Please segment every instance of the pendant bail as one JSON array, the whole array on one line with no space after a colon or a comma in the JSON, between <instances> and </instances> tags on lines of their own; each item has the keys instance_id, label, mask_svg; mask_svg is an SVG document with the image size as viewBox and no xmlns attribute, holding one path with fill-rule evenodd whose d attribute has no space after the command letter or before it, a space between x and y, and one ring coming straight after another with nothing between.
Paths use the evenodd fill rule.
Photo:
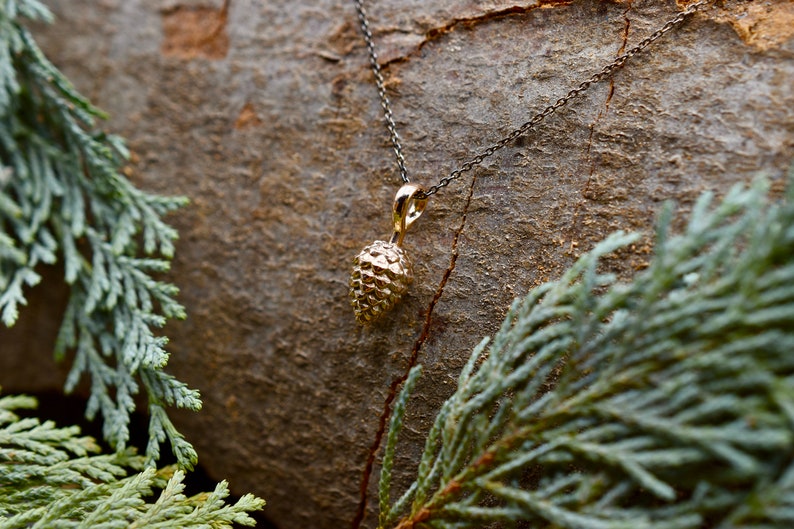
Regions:
<instances>
[{"instance_id":1,"label":"pendant bail","mask_svg":"<svg viewBox=\"0 0 794 529\"><path fill-rule=\"evenodd\" d=\"M394 232L391 238L391 243L401 246L403 241L404 236L408 229L422 214L426 206L428 199L424 193L424 189L420 185L408 183L402 186L396 194L393 207L393 226Z\"/></svg>"}]
</instances>

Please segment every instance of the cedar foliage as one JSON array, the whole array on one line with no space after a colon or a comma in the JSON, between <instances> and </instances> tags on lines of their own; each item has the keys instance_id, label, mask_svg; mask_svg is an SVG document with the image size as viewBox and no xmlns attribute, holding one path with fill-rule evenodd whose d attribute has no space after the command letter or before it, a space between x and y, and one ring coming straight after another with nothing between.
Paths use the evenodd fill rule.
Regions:
<instances>
[{"instance_id":1,"label":"cedar foliage","mask_svg":"<svg viewBox=\"0 0 794 529\"><path fill-rule=\"evenodd\" d=\"M61 262L71 292L56 346L58 360L73 352L73 366L66 382L67 393L87 374L91 391L85 415L103 417L103 437L122 453L129 438L129 417L135 406L134 398L142 386L148 396L150 439L146 451L150 464L159 458L160 444L169 441L181 467L190 468L196 463L196 452L168 420L167 405L200 410L199 394L163 371L167 361L166 338L155 333L170 318L184 318L184 308L175 300L176 286L156 280L152 275L168 270L177 233L162 220L163 215L185 203L184 198L155 196L137 189L121 174L129 155L122 139L96 129L96 119L103 117L44 56L22 21L52 19L48 10L36 0L1 0L0 5L0 317L6 326L13 325L29 288L39 283L38 265Z\"/></svg>"},{"instance_id":2,"label":"cedar foliage","mask_svg":"<svg viewBox=\"0 0 794 529\"><path fill-rule=\"evenodd\" d=\"M92 438L80 436L78 427L57 428L52 422L41 422L34 418L19 418L17 410L36 407L35 399L24 396L7 396L0 398L0 529L48 528L55 527L66 529L157 528L228 528L234 524L252 526L256 523L247 513L262 508L265 502L248 493L232 505L225 502L229 494L226 481L218 484L213 491L189 497L184 494L184 472L171 466L156 471L153 467L144 468L146 457L138 456L130 449L109 455L98 455L99 447ZM128 476L129 469L140 471Z\"/></svg>"},{"instance_id":3,"label":"cedar foliage","mask_svg":"<svg viewBox=\"0 0 794 529\"><path fill-rule=\"evenodd\" d=\"M457 390L442 406L429 433L414 483L396 499L391 496L391 479L398 434L403 425L410 392L421 370L417 367L411 373L395 405L381 470L379 527L474 528L498 521L500 527L517 527L587 529L794 528L794 174L783 204L766 201L767 184L761 180L751 188L735 187L719 205L706 193L696 204L683 234L671 236L672 208L667 207L659 223L655 254L649 266L626 285L599 269L599 259L637 240L635 235L616 233L583 257L559 280L540 286L513 305L499 333L478 345L459 377Z\"/></svg>"},{"instance_id":4,"label":"cedar foliage","mask_svg":"<svg viewBox=\"0 0 794 529\"><path fill-rule=\"evenodd\" d=\"M151 276L168 269L177 232L162 221L162 216L186 202L182 198L153 196L136 189L121 173L129 155L121 139L95 129L95 121L104 115L76 92L66 78L45 58L20 20L51 20L48 10L36 0L0 0L0 318L6 326L14 325L28 289L41 281L36 267L61 261L71 293L56 347L56 357L63 359L68 351L74 351L74 363L65 386L69 392L86 373L92 381L86 416L102 415L104 436L115 448L114 454L99 454L99 446L92 438L80 436L78 427L57 428L53 423L20 417L15 411L35 407L35 399L23 396L0 397L0 529L33 528L221 528L256 523L247 513L263 508L264 501L248 493L233 504L225 503L230 491L224 480L211 491L189 497L184 494L185 469L196 464L195 450L170 423L165 406L200 409L199 394L162 371L167 362L166 339L154 333L169 318L184 318L184 309L175 300L176 288ZM130 415L140 386L148 393L150 420L146 457L126 447ZM169 440L179 465L157 470L153 465L163 441Z\"/></svg>"}]
</instances>

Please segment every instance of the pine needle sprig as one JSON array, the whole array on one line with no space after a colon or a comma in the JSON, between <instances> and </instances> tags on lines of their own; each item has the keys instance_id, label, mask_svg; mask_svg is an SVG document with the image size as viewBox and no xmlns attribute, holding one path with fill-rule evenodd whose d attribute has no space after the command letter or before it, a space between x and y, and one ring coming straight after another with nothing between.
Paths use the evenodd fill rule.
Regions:
<instances>
[{"instance_id":1,"label":"pine needle sprig","mask_svg":"<svg viewBox=\"0 0 794 529\"><path fill-rule=\"evenodd\" d=\"M197 461L194 449L169 422L164 410L170 405L196 410L202 407L198 392L162 372L168 360L165 337L156 334L169 318L185 318L185 310L175 299L177 288L153 277L168 270L178 232L164 222L162 216L186 203L183 198L154 196L137 189L122 173L129 155L122 139L96 130L96 119L104 117L45 57L21 22L21 18L51 20L50 12L36 0L8 0L0 5L0 242L0 318L7 327L13 325L26 301L25 290L41 281L37 266L61 261L71 292L55 351L58 360L74 350L74 361L65 386L70 392L85 374L91 379L91 395L86 412L88 417L102 416L104 438L122 452L129 438L129 415L135 408L134 398L143 386L149 397L150 408L163 412L152 416L150 426L152 434L147 453L151 464L158 457L160 442L170 441L181 466L189 468Z\"/></svg>"},{"instance_id":2,"label":"pine needle sprig","mask_svg":"<svg viewBox=\"0 0 794 529\"><path fill-rule=\"evenodd\" d=\"M42 423L37 418L20 418L14 410L35 408L35 399L23 396L0 397L0 517L22 515L34 509L46 509L49 504L74 493L77 489L93 487L97 481L113 481L128 474L126 468L142 468L145 459L136 455L130 450L110 455L97 455L101 448L92 438L79 435L79 427L58 428L50 420Z\"/></svg>"},{"instance_id":3,"label":"pine needle sprig","mask_svg":"<svg viewBox=\"0 0 794 529\"><path fill-rule=\"evenodd\" d=\"M598 267L602 257L637 240L637 235L614 234L581 259L558 281L542 285L512 306L499 333L476 348L459 377L457 391L444 403L428 435L415 482L396 500L391 499L391 475L396 439L386 444L380 491L380 527L470 528L495 523L529 522L533 526L577 529L741 527L790 527L794 518L794 184L780 205L766 200L767 184L760 181L750 188L734 187L718 205L708 193L696 203L683 234L671 235L672 207L666 208L659 221L655 254L648 268L624 285ZM392 419L391 430L400 431L404 409ZM396 401L404 408L413 380Z\"/></svg>"},{"instance_id":4,"label":"pine needle sprig","mask_svg":"<svg viewBox=\"0 0 794 529\"><path fill-rule=\"evenodd\" d=\"M262 509L264 501L249 494L230 504L225 501L230 495L226 481L218 483L214 490L189 497L184 494L185 472L170 466L160 469L144 467L146 459L129 450L108 455L98 454L99 446L91 437L80 436L78 427L57 428L52 422L41 422L34 418L20 418L13 410L35 408L35 400L24 396L0 397L0 529L45 528L172 528L202 527L229 528L234 524L252 526L256 524L248 513ZM130 470L141 471L128 476Z\"/></svg>"}]
</instances>

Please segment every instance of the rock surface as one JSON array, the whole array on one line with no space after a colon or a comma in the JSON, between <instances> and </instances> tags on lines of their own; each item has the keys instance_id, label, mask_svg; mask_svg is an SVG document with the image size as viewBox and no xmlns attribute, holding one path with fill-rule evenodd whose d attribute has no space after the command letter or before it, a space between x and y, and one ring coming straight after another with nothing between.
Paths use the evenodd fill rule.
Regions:
<instances>
[{"instance_id":1,"label":"rock surface","mask_svg":"<svg viewBox=\"0 0 794 529\"><path fill-rule=\"evenodd\" d=\"M346 294L351 258L371 241L389 236L391 201L399 183L352 3L344 0L295 1L51 0L59 22L36 31L45 50L87 96L113 116L107 128L128 138L135 155L134 180L146 190L190 196L191 205L171 218L182 234L171 279L178 285L190 319L169 325L171 373L202 391L205 407L201 413L177 415L180 428L197 447L203 467L216 479L228 478L237 493L252 491L268 499L267 515L281 529L356 527L362 516L362 490L371 491L377 476L377 440L395 384L417 360L425 366L396 465L405 481L414 469L422 435L472 347L497 328L512 298L557 275L577 256L614 229L649 230L662 201L675 199L684 213L702 190L724 191L763 173L780 185L794 158L794 3L726 1L705 10L539 127L436 195L404 243L414 263L415 284L390 318L371 329L356 326ZM674 16L678 8L673 2L394 0L369 6L408 167L416 182L431 183L494 142ZM36 354L46 366L60 309L44 285L16 328L1 333L0 382L7 392L62 387L63 369L20 371ZM624 277L643 267L651 250L649 238L609 262ZM362 527L374 526L374 505L370 498Z\"/></svg>"}]
</instances>

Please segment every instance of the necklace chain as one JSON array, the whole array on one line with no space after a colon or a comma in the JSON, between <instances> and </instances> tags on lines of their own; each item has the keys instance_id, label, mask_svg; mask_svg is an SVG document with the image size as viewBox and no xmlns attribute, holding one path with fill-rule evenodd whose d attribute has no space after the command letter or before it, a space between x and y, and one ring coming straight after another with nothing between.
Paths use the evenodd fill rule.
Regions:
<instances>
[{"instance_id":1,"label":"necklace chain","mask_svg":"<svg viewBox=\"0 0 794 529\"><path fill-rule=\"evenodd\" d=\"M610 76L623 67L628 60L633 57L680 24L690 16L711 2L711 0L700 0L691 4L676 16L668 21L660 28L596 73L540 112L489 147L477 154L421 193L424 198L429 197L448 185L518 138L533 129L547 117L587 90L591 85L597 83ZM391 108L368 19L362 0L353 0L358 16L362 33L368 49L371 68L374 75L381 105L402 181L406 183L410 182L408 176L401 144Z\"/></svg>"},{"instance_id":2,"label":"necklace chain","mask_svg":"<svg viewBox=\"0 0 794 529\"><path fill-rule=\"evenodd\" d=\"M394 152L402 181L406 184L410 182L408 176L399 135L397 131L393 116L389 99L385 88L385 84L378 58L368 19L362 0L353 0L358 14L361 29L368 49L371 68L374 75L381 105Z\"/></svg>"}]
</instances>

